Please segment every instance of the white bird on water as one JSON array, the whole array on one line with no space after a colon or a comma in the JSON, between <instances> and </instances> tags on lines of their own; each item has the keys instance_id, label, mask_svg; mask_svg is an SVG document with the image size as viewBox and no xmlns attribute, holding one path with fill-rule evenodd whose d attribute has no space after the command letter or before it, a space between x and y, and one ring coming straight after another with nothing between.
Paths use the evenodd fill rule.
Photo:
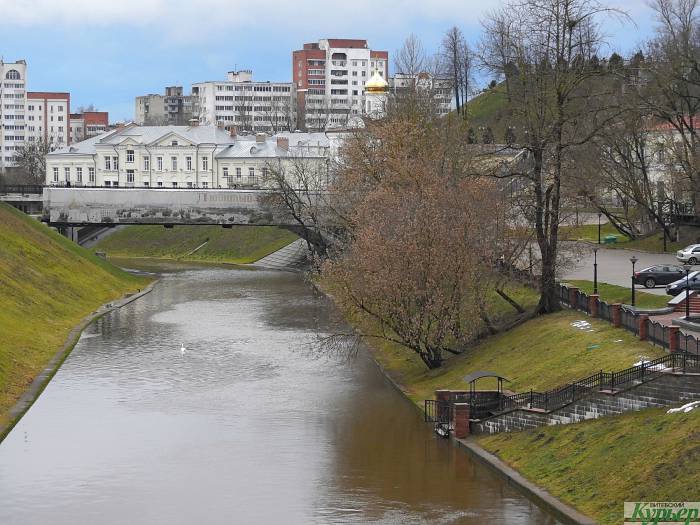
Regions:
<instances>
[{"instance_id":1,"label":"white bird on water","mask_svg":"<svg viewBox=\"0 0 700 525\"><path fill-rule=\"evenodd\" d=\"M186 351L186 349L183 343L181 343L181 353L183 356Z\"/></svg>"}]
</instances>

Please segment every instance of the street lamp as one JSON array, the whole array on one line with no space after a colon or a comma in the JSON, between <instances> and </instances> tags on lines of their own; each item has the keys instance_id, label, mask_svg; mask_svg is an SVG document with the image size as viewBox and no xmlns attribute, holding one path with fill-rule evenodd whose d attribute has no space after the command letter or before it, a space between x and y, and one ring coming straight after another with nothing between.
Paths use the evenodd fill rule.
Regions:
<instances>
[{"instance_id":1,"label":"street lamp","mask_svg":"<svg viewBox=\"0 0 700 525\"><path fill-rule=\"evenodd\" d=\"M598 214L598 243L600 246L601 242L601 220L602 214L600 211Z\"/></svg>"},{"instance_id":2,"label":"street lamp","mask_svg":"<svg viewBox=\"0 0 700 525\"><path fill-rule=\"evenodd\" d=\"M692 266L688 264L683 264L683 268L686 274L686 288L685 292L686 296L685 301L685 317L687 321L690 316L689 301L689 273L692 267Z\"/></svg>"},{"instance_id":3,"label":"street lamp","mask_svg":"<svg viewBox=\"0 0 700 525\"><path fill-rule=\"evenodd\" d=\"M631 300L632 306L635 306L635 265L638 261L638 259L634 256L630 257L630 261L632 264L632 302Z\"/></svg>"},{"instance_id":4,"label":"street lamp","mask_svg":"<svg viewBox=\"0 0 700 525\"><path fill-rule=\"evenodd\" d=\"M598 286L597 275L598 277L597 268L597 254L598 248L593 248L594 254L594 279L593 290L593 294L598 294Z\"/></svg>"}]
</instances>

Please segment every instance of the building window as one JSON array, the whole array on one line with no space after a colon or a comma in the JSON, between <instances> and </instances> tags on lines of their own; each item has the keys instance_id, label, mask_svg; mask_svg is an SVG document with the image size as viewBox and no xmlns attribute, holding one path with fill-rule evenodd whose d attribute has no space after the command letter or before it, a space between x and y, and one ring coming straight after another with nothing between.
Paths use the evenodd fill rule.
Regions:
<instances>
[{"instance_id":1,"label":"building window","mask_svg":"<svg viewBox=\"0 0 700 525\"><path fill-rule=\"evenodd\" d=\"M177 158L176 156L172 156L171 159L171 169L174 171L178 170L177 169Z\"/></svg>"},{"instance_id":2,"label":"building window","mask_svg":"<svg viewBox=\"0 0 700 525\"><path fill-rule=\"evenodd\" d=\"M118 166L119 165L118 158L116 155L114 158L113 156L113 162L114 170L118 170L119 169Z\"/></svg>"},{"instance_id":3,"label":"building window","mask_svg":"<svg viewBox=\"0 0 700 525\"><path fill-rule=\"evenodd\" d=\"M162 181L158 181L157 184L158 187L163 187L163 183Z\"/></svg>"},{"instance_id":4,"label":"building window","mask_svg":"<svg viewBox=\"0 0 700 525\"><path fill-rule=\"evenodd\" d=\"M178 146L178 141L174 140L171 142L171 146Z\"/></svg>"},{"instance_id":5,"label":"building window","mask_svg":"<svg viewBox=\"0 0 700 525\"><path fill-rule=\"evenodd\" d=\"M90 167L88 168L89 174L89 181L90 183L94 183L95 181L95 169L94 167Z\"/></svg>"},{"instance_id":6,"label":"building window","mask_svg":"<svg viewBox=\"0 0 700 525\"><path fill-rule=\"evenodd\" d=\"M223 177L226 179L228 179L229 175L229 169L226 167L224 167L223 170Z\"/></svg>"},{"instance_id":7,"label":"building window","mask_svg":"<svg viewBox=\"0 0 700 525\"><path fill-rule=\"evenodd\" d=\"M159 156L158 158L157 156L157 169L158 171L162 171L163 169L163 158Z\"/></svg>"},{"instance_id":8,"label":"building window","mask_svg":"<svg viewBox=\"0 0 700 525\"><path fill-rule=\"evenodd\" d=\"M149 187L149 182L147 181L144 182L144 187Z\"/></svg>"},{"instance_id":9,"label":"building window","mask_svg":"<svg viewBox=\"0 0 700 525\"><path fill-rule=\"evenodd\" d=\"M105 164L105 170L110 171L111 169L111 157L108 156L104 158Z\"/></svg>"},{"instance_id":10,"label":"building window","mask_svg":"<svg viewBox=\"0 0 700 525\"><path fill-rule=\"evenodd\" d=\"M127 183L129 183L133 184L134 180L134 170L126 170L127 178Z\"/></svg>"},{"instance_id":11,"label":"building window","mask_svg":"<svg viewBox=\"0 0 700 525\"><path fill-rule=\"evenodd\" d=\"M76 170L76 181L80 183L82 183L82 167L77 167Z\"/></svg>"},{"instance_id":12,"label":"building window","mask_svg":"<svg viewBox=\"0 0 700 525\"><path fill-rule=\"evenodd\" d=\"M173 181L172 183L172 187L177 188L178 184L176 181Z\"/></svg>"},{"instance_id":13,"label":"building window","mask_svg":"<svg viewBox=\"0 0 700 525\"><path fill-rule=\"evenodd\" d=\"M240 167L237 167L236 170L236 178L240 180L242 176L242 171Z\"/></svg>"},{"instance_id":14,"label":"building window","mask_svg":"<svg viewBox=\"0 0 700 525\"><path fill-rule=\"evenodd\" d=\"M21 78L20 73L16 70L13 69L8 71L5 78L9 80L18 80Z\"/></svg>"},{"instance_id":15,"label":"building window","mask_svg":"<svg viewBox=\"0 0 700 525\"><path fill-rule=\"evenodd\" d=\"M205 171L209 170L208 169L208 157L204 156L206 157L202 157L202 169Z\"/></svg>"},{"instance_id":16,"label":"building window","mask_svg":"<svg viewBox=\"0 0 700 525\"><path fill-rule=\"evenodd\" d=\"M105 181L104 184L106 187L110 187L111 186L111 182L109 181Z\"/></svg>"},{"instance_id":17,"label":"building window","mask_svg":"<svg viewBox=\"0 0 700 525\"><path fill-rule=\"evenodd\" d=\"M144 171L149 171L150 169L150 157L147 156L143 158L143 165Z\"/></svg>"},{"instance_id":18,"label":"building window","mask_svg":"<svg viewBox=\"0 0 700 525\"><path fill-rule=\"evenodd\" d=\"M203 183L202 181L202 187L204 188L208 188L208 182L204 181Z\"/></svg>"},{"instance_id":19,"label":"building window","mask_svg":"<svg viewBox=\"0 0 700 525\"><path fill-rule=\"evenodd\" d=\"M59 169L58 167L54 167L53 170L53 180L54 182L58 182L59 178Z\"/></svg>"},{"instance_id":20,"label":"building window","mask_svg":"<svg viewBox=\"0 0 700 525\"><path fill-rule=\"evenodd\" d=\"M129 163L133 163L134 161L134 150L127 150L126 153L126 162Z\"/></svg>"},{"instance_id":21,"label":"building window","mask_svg":"<svg viewBox=\"0 0 700 525\"><path fill-rule=\"evenodd\" d=\"M186 167L187 171L191 171L192 169L192 158L191 156L187 156L186 159Z\"/></svg>"},{"instance_id":22,"label":"building window","mask_svg":"<svg viewBox=\"0 0 700 525\"><path fill-rule=\"evenodd\" d=\"M262 168L262 172L263 180L266 180L268 176L269 172L268 168L267 167L263 167L265 168Z\"/></svg>"},{"instance_id":23,"label":"building window","mask_svg":"<svg viewBox=\"0 0 700 525\"><path fill-rule=\"evenodd\" d=\"M250 167L249 170L249 174L248 178L250 183L251 183L255 181L255 169L254 167Z\"/></svg>"},{"instance_id":24,"label":"building window","mask_svg":"<svg viewBox=\"0 0 700 525\"><path fill-rule=\"evenodd\" d=\"M190 188L192 188L193 184L191 181L188 181L187 183L187 187Z\"/></svg>"},{"instance_id":25,"label":"building window","mask_svg":"<svg viewBox=\"0 0 700 525\"><path fill-rule=\"evenodd\" d=\"M70 167L66 167L64 168L65 174L65 181L68 182L70 181Z\"/></svg>"}]
</instances>

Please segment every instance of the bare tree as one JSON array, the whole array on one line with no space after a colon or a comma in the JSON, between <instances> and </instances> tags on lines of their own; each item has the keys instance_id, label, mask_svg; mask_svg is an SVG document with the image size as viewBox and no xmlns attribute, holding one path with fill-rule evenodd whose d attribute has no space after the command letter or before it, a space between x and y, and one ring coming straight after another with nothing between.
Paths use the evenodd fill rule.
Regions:
<instances>
[{"instance_id":1,"label":"bare tree","mask_svg":"<svg viewBox=\"0 0 700 525\"><path fill-rule=\"evenodd\" d=\"M397 73L401 73L411 78L416 78L421 73L425 72L428 60L426 53L420 40L416 35L412 33L405 40L402 47L396 51L394 60Z\"/></svg>"},{"instance_id":2,"label":"bare tree","mask_svg":"<svg viewBox=\"0 0 700 525\"><path fill-rule=\"evenodd\" d=\"M466 97L469 87L469 77L471 73L471 54L461 29L455 26L448 30L443 38L442 45L442 56L445 67L452 79L454 95L457 112L461 114L463 112L462 108L466 105ZM466 114L466 107L464 111Z\"/></svg>"},{"instance_id":3,"label":"bare tree","mask_svg":"<svg viewBox=\"0 0 700 525\"><path fill-rule=\"evenodd\" d=\"M519 179L521 186L521 200L523 215L534 225L541 262L539 313L546 313L560 309L556 288L557 259L562 203L571 174L575 171L573 151L590 141L599 129L616 117L608 112L602 112L600 107L602 96L609 89L605 83L593 81L602 74L588 65L590 57L597 53L603 40L598 30L597 17L607 11L594 0L526 0L511 2L484 22L487 44L482 45L482 65L497 76L510 76L508 110L514 123L524 130L521 145L529 155L525 168L497 175Z\"/></svg>"},{"instance_id":4,"label":"bare tree","mask_svg":"<svg viewBox=\"0 0 700 525\"><path fill-rule=\"evenodd\" d=\"M15 154L15 161L18 167L25 175L21 178L29 184L43 184L45 180L46 164L46 156L51 150L51 145L42 139L31 142L25 142Z\"/></svg>"}]
</instances>

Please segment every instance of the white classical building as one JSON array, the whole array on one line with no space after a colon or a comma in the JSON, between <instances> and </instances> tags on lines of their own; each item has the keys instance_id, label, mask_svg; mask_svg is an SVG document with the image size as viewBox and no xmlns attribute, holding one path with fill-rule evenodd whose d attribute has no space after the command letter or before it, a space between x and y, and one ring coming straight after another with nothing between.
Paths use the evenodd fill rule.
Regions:
<instances>
[{"instance_id":1,"label":"white classical building","mask_svg":"<svg viewBox=\"0 0 700 525\"><path fill-rule=\"evenodd\" d=\"M22 60L12 63L7 63L0 60L0 173L7 167L15 166L14 158L15 152L19 151L24 144L26 136L26 108L27 104L26 91L27 62Z\"/></svg>"},{"instance_id":2,"label":"white classical building","mask_svg":"<svg viewBox=\"0 0 700 525\"><path fill-rule=\"evenodd\" d=\"M254 81L252 70L229 71L225 81L206 81L192 84L193 112L200 123L222 125L227 130L234 128L239 131L263 132L273 134L283 131L293 131L296 127L296 96L293 82Z\"/></svg>"},{"instance_id":3,"label":"white classical building","mask_svg":"<svg viewBox=\"0 0 700 525\"><path fill-rule=\"evenodd\" d=\"M252 135L237 135L234 128L231 133L212 125L192 126L141 126L130 124L124 127L51 152L46 156L46 185L59 185L113 187L194 188L266 187L269 167L302 158L326 165L333 150L332 141L325 133L286 133L271 137L263 133Z\"/></svg>"}]
</instances>

